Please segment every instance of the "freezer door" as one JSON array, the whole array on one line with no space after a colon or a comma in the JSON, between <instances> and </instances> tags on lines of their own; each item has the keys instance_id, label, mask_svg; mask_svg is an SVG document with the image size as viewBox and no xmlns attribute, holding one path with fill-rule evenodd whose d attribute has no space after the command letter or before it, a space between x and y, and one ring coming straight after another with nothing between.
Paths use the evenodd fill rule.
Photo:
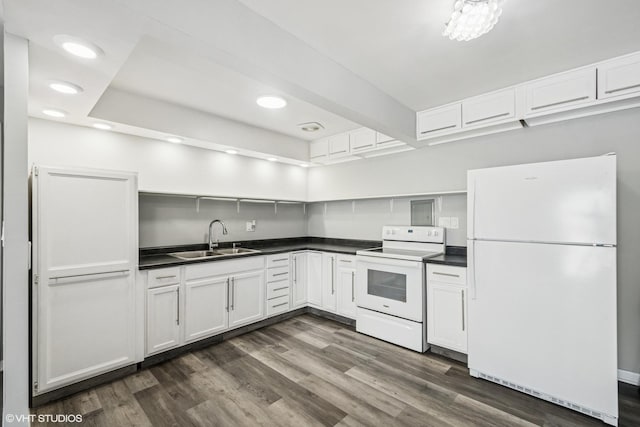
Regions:
<instances>
[{"instance_id":1,"label":"freezer door","mask_svg":"<svg viewBox=\"0 0 640 427\"><path fill-rule=\"evenodd\" d=\"M589 158L468 171L468 238L473 239L599 244L616 244L616 155Z\"/></svg>"},{"instance_id":2,"label":"freezer door","mask_svg":"<svg viewBox=\"0 0 640 427\"><path fill-rule=\"evenodd\" d=\"M469 301L468 362L470 369L516 384L613 417L617 416L616 252L616 248L499 242L475 241L469 264L470 286L474 288Z\"/></svg>"}]
</instances>

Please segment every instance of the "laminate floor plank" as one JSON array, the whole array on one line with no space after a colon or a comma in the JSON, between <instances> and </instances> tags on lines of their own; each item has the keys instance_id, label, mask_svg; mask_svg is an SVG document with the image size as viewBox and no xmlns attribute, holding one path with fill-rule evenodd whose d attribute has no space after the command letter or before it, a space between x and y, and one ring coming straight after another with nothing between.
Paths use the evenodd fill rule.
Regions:
<instances>
[{"instance_id":1,"label":"laminate floor plank","mask_svg":"<svg viewBox=\"0 0 640 427\"><path fill-rule=\"evenodd\" d=\"M420 354L356 332L353 327L309 314L304 314L182 355L123 378L32 410L35 415L77 414L83 417L83 426L102 427L151 426L155 427L254 426L316 427L323 426L360 427L419 427L513 426L578 427L603 426L599 420L487 381L471 377L466 365L432 353ZM640 426L640 395L636 387L621 384L619 389L620 427ZM80 424L35 419L32 426L76 426Z\"/></svg>"}]
</instances>

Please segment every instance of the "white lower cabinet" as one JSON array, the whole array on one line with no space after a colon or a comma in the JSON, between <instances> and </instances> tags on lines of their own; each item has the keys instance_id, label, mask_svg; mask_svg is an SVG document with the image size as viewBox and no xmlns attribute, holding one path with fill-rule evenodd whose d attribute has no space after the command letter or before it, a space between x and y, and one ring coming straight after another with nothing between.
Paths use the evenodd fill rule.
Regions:
<instances>
[{"instance_id":1,"label":"white lower cabinet","mask_svg":"<svg viewBox=\"0 0 640 427\"><path fill-rule=\"evenodd\" d=\"M165 286L149 289L147 292L147 304L146 353L151 354L170 349L180 345L180 324L179 301L180 283L175 285Z\"/></svg>"},{"instance_id":2,"label":"white lower cabinet","mask_svg":"<svg viewBox=\"0 0 640 427\"><path fill-rule=\"evenodd\" d=\"M466 268L441 265L427 264L427 341L431 344L463 353L467 353L467 301Z\"/></svg>"},{"instance_id":3,"label":"white lower cabinet","mask_svg":"<svg viewBox=\"0 0 640 427\"><path fill-rule=\"evenodd\" d=\"M356 313L356 307L355 276L356 272L355 267L355 259L351 260L352 257L339 256L338 259L337 286L337 313L348 318L355 319Z\"/></svg>"},{"instance_id":4,"label":"white lower cabinet","mask_svg":"<svg viewBox=\"0 0 640 427\"><path fill-rule=\"evenodd\" d=\"M323 254L319 252L307 252L306 259L306 268L307 272L306 276L307 286L307 303L320 309L322 306L323 295L322 291L323 281L322 277L323 269Z\"/></svg>"},{"instance_id":5,"label":"white lower cabinet","mask_svg":"<svg viewBox=\"0 0 640 427\"><path fill-rule=\"evenodd\" d=\"M322 302L321 306L323 310L334 312L337 310L337 266L336 268L337 258L336 254L328 253L322 253L322 296L321 300Z\"/></svg>"},{"instance_id":6,"label":"white lower cabinet","mask_svg":"<svg viewBox=\"0 0 640 427\"><path fill-rule=\"evenodd\" d=\"M291 293L291 304L292 308L297 308L305 306L307 303L307 266L308 252L297 252L291 254L291 274L292 278Z\"/></svg>"},{"instance_id":7,"label":"white lower cabinet","mask_svg":"<svg viewBox=\"0 0 640 427\"><path fill-rule=\"evenodd\" d=\"M184 342L187 343L224 331L228 326L227 309L227 291L229 278L225 277L215 277L185 281L184 311Z\"/></svg>"},{"instance_id":8,"label":"white lower cabinet","mask_svg":"<svg viewBox=\"0 0 640 427\"><path fill-rule=\"evenodd\" d=\"M229 327L232 328L255 322L261 320L264 316L264 272L260 270L251 272L239 274L235 274L230 278L229 297Z\"/></svg>"}]
</instances>

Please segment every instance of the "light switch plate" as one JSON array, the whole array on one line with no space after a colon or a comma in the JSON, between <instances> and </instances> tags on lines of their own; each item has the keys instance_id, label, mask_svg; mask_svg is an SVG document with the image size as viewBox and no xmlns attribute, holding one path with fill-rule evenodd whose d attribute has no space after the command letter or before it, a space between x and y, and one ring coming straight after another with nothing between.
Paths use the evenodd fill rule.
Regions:
<instances>
[{"instance_id":1,"label":"light switch plate","mask_svg":"<svg viewBox=\"0 0 640 427\"><path fill-rule=\"evenodd\" d=\"M450 218L451 222L451 229L458 229L459 227L459 218L457 217L452 217Z\"/></svg>"},{"instance_id":2,"label":"light switch plate","mask_svg":"<svg viewBox=\"0 0 640 427\"><path fill-rule=\"evenodd\" d=\"M256 220L251 220L253 221L247 221L246 224L246 231L251 232L255 232L256 224Z\"/></svg>"},{"instance_id":3,"label":"light switch plate","mask_svg":"<svg viewBox=\"0 0 640 427\"><path fill-rule=\"evenodd\" d=\"M445 228L450 228L451 226L451 218L449 217L440 217L439 220L439 226Z\"/></svg>"}]
</instances>

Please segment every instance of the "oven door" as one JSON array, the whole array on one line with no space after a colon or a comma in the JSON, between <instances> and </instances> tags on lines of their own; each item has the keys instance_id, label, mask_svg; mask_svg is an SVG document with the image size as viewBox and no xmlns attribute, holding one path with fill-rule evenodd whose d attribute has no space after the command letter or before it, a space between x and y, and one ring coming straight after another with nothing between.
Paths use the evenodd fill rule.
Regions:
<instances>
[{"instance_id":1,"label":"oven door","mask_svg":"<svg viewBox=\"0 0 640 427\"><path fill-rule=\"evenodd\" d=\"M357 306L418 322L423 322L424 310L424 267L422 262L401 260L377 257L357 256L356 267Z\"/></svg>"}]
</instances>

